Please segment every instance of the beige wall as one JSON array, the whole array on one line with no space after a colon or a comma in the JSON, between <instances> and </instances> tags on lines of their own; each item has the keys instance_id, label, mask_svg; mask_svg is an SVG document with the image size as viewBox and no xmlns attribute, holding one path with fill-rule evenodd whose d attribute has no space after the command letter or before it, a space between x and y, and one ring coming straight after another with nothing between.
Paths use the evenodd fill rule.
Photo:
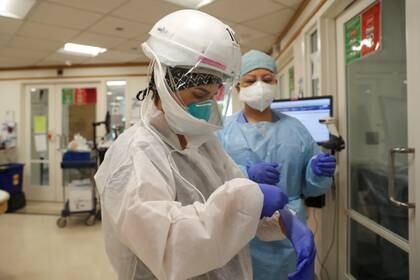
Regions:
<instances>
[{"instance_id":1,"label":"beige wall","mask_svg":"<svg viewBox=\"0 0 420 280\"><path fill-rule=\"evenodd\" d=\"M18 128L18 160L22 161L25 157L19 149L23 144L24 130L25 125L23 116L24 106L24 91L26 85L73 83L77 83L96 82L100 84L98 95L106 95L106 80L127 80L126 91L126 111L128 124L138 116L138 112L131 110L131 98L134 98L139 90L146 87L148 79L145 75L147 74L147 67L110 67L108 68L91 68L65 69L63 75L58 78L56 70L41 70L19 71L0 71L0 122L5 118L7 110L14 112ZM105 102L98 102L97 113L97 121L102 120L106 111Z\"/></svg>"},{"instance_id":2,"label":"beige wall","mask_svg":"<svg viewBox=\"0 0 420 280\"><path fill-rule=\"evenodd\" d=\"M334 114L337 119L347 112L337 110L337 98L344 98L337 95L336 57L335 18L343 12L345 7L353 1L349 0L327 0L315 15L307 21L308 18L320 4L322 0L311 0L296 22L282 40L280 46L287 47L280 50L280 55L276 57L280 72L287 63L292 60L295 73L295 91L303 90L304 96L310 96L309 59L305 50L308 48L307 35L317 27L320 52L320 91L321 95L332 95L334 98ZM322 209L308 209L309 217L308 224L316 234L316 240L319 258L321 262L325 262L325 267L328 271L329 279L340 279L338 273L338 257L346 252L338 252L338 232L337 228L338 224L338 192L343 190L341 186L337 185L335 190L330 190L327 194L326 203L326 207ZM320 262L317 261L317 273L320 277ZM324 271L319 279L328 279ZM295 39L294 37L301 28L301 31ZM290 45L290 41L294 38L293 42ZM303 24L306 20L307 22L303 27ZM325 258L328 253L328 259Z\"/></svg>"}]
</instances>

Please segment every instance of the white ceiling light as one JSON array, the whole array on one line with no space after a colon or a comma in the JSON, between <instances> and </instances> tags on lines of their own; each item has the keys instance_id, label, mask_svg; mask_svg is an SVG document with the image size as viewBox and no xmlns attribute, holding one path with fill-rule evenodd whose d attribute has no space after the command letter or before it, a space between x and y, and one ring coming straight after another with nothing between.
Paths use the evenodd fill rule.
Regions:
<instances>
[{"instance_id":1,"label":"white ceiling light","mask_svg":"<svg viewBox=\"0 0 420 280\"><path fill-rule=\"evenodd\" d=\"M109 96L111 96L113 93L110 91L108 91L107 94Z\"/></svg>"},{"instance_id":2,"label":"white ceiling light","mask_svg":"<svg viewBox=\"0 0 420 280\"><path fill-rule=\"evenodd\" d=\"M198 9L215 1L216 0L167 0L165 1L170 2L184 7L194 9Z\"/></svg>"},{"instance_id":3,"label":"white ceiling light","mask_svg":"<svg viewBox=\"0 0 420 280\"><path fill-rule=\"evenodd\" d=\"M27 14L33 6L35 4L36 0L0 0L0 16L13 18L20 19L24 19Z\"/></svg>"},{"instance_id":4,"label":"white ceiling light","mask_svg":"<svg viewBox=\"0 0 420 280\"><path fill-rule=\"evenodd\" d=\"M108 86L125 86L127 82L125 81L107 81L106 84Z\"/></svg>"},{"instance_id":5,"label":"white ceiling light","mask_svg":"<svg viewBox=\"0 0 420 280\"><path fill-rule=\"evenodd\" d=\"M79 55L87 56L91 56L93 57L98 55L107 51L107 49L93 46L79 44L71 43L65 43L64 48L59 50L59 52L61 52Z\"/></svg>"}]
</instances>

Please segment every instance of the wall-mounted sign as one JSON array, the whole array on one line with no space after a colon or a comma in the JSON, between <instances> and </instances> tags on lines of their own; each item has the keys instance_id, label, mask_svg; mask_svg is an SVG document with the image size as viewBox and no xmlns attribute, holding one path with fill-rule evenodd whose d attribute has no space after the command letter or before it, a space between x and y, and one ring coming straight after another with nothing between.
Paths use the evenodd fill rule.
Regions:
<instances>
[{"instance_id":1,"label":"wall-mounted sign","mask_svg":"<svg viewBox=\"0 0 420 280\"><path fill-rule=\"evenodd\" d=\"M380 48L381 25L380 18L380 1L367 10L362 14L362 29L361 33L362 37L362 42L366 42L362 46L361 53L362 57L367 55L376 51Z\"/></svg>"},{"instance_id":2,"label":"wall-mounted sign","mask_svg":"<svg viewBox=\"0 0 420 280\"><path fill-rule=\"evenodd\" d=\"M361 54L360 48L361 40L360 16L356 16L356 17L352 19L345 24L345 43L346 59L346 63L348 64L360 58Z\"/></svg>"},{"instance_id":3,"label":"wall-mounted sign","mask_svg":"<svg viewBox=\"0 0 420 280\"><path fill-rule=\"evenodd\" d=\"M379 50L381 45L381 2L379 1L371 6L360 14L354 17L346 23L344 27L345 31L345 45L346 63L349 64L358 59L362 58Z\"/></svg>"},{"instance_id":4,"label":"wall-mounted sign","mask_svg":"<svg viewBox=\"0 0 420 280\"><path fill-rule=\"evenodd\" d=\"M62 91L62 103L66 105L79 105L96 104L97 94L96 88L64 88Z\"/></svg>"}]
</instances>

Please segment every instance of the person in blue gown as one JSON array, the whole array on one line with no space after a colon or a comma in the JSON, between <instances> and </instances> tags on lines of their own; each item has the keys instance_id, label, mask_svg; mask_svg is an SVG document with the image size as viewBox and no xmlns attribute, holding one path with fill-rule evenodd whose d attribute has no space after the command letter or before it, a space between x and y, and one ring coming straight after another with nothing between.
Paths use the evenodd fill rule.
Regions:
<instances>
[{"instance_id":1,"label":"person in blue gown","mask_svg":"<svg viewBox=\"0 0 420 280\"><path fill-rule=\"evenodd\" d=\"M241 77L240 82L237 87L239 94L239 99L245 103L243 110L231 116L225 123L223 130L218 131L217 135L224 148L248 178L258 183L263 183L285 187L289 199L288 208L292 210L302 222L306 222L306 216L303 198L322 195L330 188L336 165L336 160L331 154L321 153L319 147L305 127L297 119L275 111L271 110L270 106L276 94L278 88L276 76L276 65L273 58L257 50L252 50L242 56ZM265 242L256 237L251 242L251 253L255 280L284 280L288 279L288 274L296 270L296 255L293 247L289 240Z\"/></svg>"}]
</instances>

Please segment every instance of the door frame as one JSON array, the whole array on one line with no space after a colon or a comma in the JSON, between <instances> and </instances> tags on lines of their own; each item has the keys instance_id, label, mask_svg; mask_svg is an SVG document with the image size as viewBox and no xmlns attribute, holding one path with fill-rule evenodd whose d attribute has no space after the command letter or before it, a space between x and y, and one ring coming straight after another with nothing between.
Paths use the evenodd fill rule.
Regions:
<instances>
[{"instance_id":1,"label":"door frame","mask_svg":"<svg viewBox=\"0 0 420 280\"><path fill-rule=\"evenodd\" d=\"M420 31L419 33L420 19L417 12L420 11L420 1L416 0L406 0L406 25L407 55L410 59L407 59L407 89L408 137L409 146L414 148L417 155L420 153L420 131L418 123L420 116L417 109L420 108L420 55ZM413 163L414 167L410 169L409 183L411 187L410 189L409 198L417 203L416 207L412 214L416 214L410 223L410 229L409 234L412 241L410 245L410 275L413 280L414 275L420 275L420 242L420 215L419 211L420 203L420 191L415 191L420 185L420 160L415 155Z\"/></svg>"},{"instance_id":2,"label":"door frame","mask_svg":"<svg viewBox=\"0 0 420 280\"><path fill-rule=\"evenodd\" d=\"M56 125L56 113L54 103L55 103L54 90L54 86L50 84L45 83L41 84L25 84L24 87L24 119L24 138L23 143L24 150L23 152L25 160L24 176L26 184L24 189L28 196L29 200L56 201L57 195L57 188L50 189L57 184L56 180L56 176L52 176L57 172L57 166L55 154L55 143L54 139L50 140L47 136L49 160L48 158L49 170L49 185L44 187L38 186L32 186L31 177L31 163L34 161L31 159L32 137L32 133L31 129L32 125L31 112L31 96L32 88L41 89L48 89L48 114L47 135L51 129L54 129Z\"/></svg>"},{"instance_id":3,"label":"door frame","mask_svg":"<svg viewBox=\"0 0 420 280\"><path fill-rule=\"evenodd\" d=\"M72 87L76 88L85 87L97 87L96 111L95 118L100 121L104 119L106 111L106 94L102 94L107 91L103 82L99 80L83 80L81 81L61 81L37 83L23 83L23 100L25 109L23 115L24 125L22 126L24 138L22 142L24 149L23 153L25 161L25 192L31 189L30 170L31 144L31 132L30 99L29 95L31 88L48 88L49 92L49 107L48 134L52 136L49 142L50 168L49 180L50 186L55 186L53 194L46 194L45 192L37 193L31 190L29 195L29 200L40 201L63 202L63 184L62 171L60 167L60 163L62 158L62 153L60 150L60 137L62 134L62 100L61 89L65 87ZM102 135L106 130L102 127L98 129L98 135Z\"/></svg>"},{"instance_id":4,"label":"door frame","mask_svg":"<svg viewBox=\"0 0 420 280\"><path fill-rule=\"evenodd\" d=\"M408 243L403 239L398 237L385 228L364 216L353 210L349 209L348 180L348 158L347 153L341 153L339 161L346 164L339 164L339 185L341 189L340 194L339 226L339 279L355 279L350 274L349 270L350 266L349 254L348 250L349 238L348 226L350 221L354 220L374 233L380 236L409 254L409 265L410 279L414 279L420 272L420 266L416 265L420 259L420 214L414 215L420 205L420 192L415 193L415 182L420 182L420 162L410 161L409 174L409 201L417 202L417 208L409 211L409 239ZM420 58L418 51L420 48L420 32L416 31L416 26L420 26L420 20L416 14L420 9L420 1L416 0L406 0L406 32L407 58L407 80L408 84L407 91L407 99L408 143L409 147L415 148L418 154L420 151L420 132L415 116L418 120L420 116L417 112L420 105L420 90L415 90L420 88L420 79L417 78L420 74L420 66L418 62ZM344 31L343 27L345 22L377 1L375 0L361 0L356 2L341 14L336 20L337 66L337 77L338 95L342 97L338 99L338 111L341 112L339 120L339 126L344 139L348 140L347 129L347 104L345 58Z\"/></svg>"}]
</instances>

